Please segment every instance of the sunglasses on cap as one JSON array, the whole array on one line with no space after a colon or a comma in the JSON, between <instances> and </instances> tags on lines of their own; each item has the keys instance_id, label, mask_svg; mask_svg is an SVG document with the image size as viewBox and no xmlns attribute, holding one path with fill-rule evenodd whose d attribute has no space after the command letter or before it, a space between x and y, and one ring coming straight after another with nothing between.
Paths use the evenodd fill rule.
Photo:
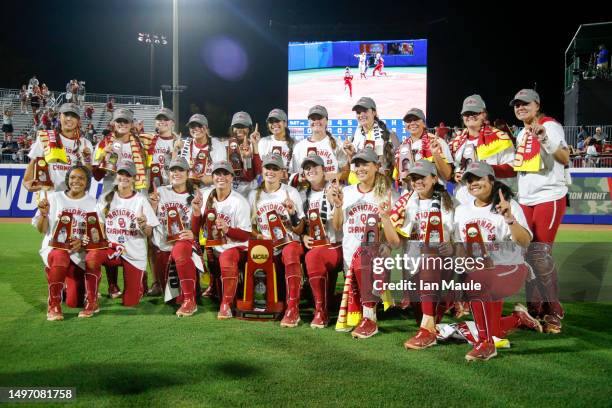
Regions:
<instances>
[{"instance_id":1,"label":"sunglasses on cap","mask_svg":"<svg viewBox=\"0 0 612 408\"><path fill-rule=\"evenodd\" d=\"M362 107L358 107L354 109L355 113L358 114L364 113L368 111L368 109Z\"/></svg>"},{"instance_id":2,"label":"sunglasses on cap","mask_svg":"<svg viewBox=\"0 0 612 408\"><path fill-rule=\"evenodd\" d=\"M282 122L279 119L275 118L270 118L266 121L270 124L274 124Z\"/></svg>"},{"instance_id":3,"label":"sunglasses on cap","mask_svg":"<svg viewBox=\"0 0 612 408\"><path fill-rule=\"evenodd\" d=\"M115 123L122 124L128 124L129 122L128 120L121 118L120 119L116 119L115 122Z\"/></svg>"},{"instance_id":4,"label":"sunglasses on cap","mask_svg":"<svg viewBox=\"0 0 612 408\"><path fill-rule=\"evenodd\" d=\"M462 117L466 118L473 117L477 117L482 112L464 112L463 114L462 112Z\"/></svg>"},{"instance_id":5,"label":"sunglasses on cap","mask_svg":"<svg viewBox=\"0 0 612 408\"><path fill-rule=\"evenodd\" d=\"M314 121L321 120L325 117L319 114L312 114L307 118Z\"/></svg>"},{"instance_id":6,"label":"sunglasses on cap","mask_svg":"<svg viewBox=\"0 0 612 408\"><path fill-rule=\"evenodd\" d=\"M203 125L202 125L198 123L192 123L187 127L190 129L199 129L203 128Z\"/></svg>"},{"instance_id":7,"label":"sunglasses on cap","mask_svg":"<svg viewBox=\"0 0 612 408\"><path fill-rule=\"evenodd\" d=\"M248 126L247 126L240 124L236 124L232 126L235 129L240 129L240 130L244 129L248 129Z\"/></svg>"}]
</instances>

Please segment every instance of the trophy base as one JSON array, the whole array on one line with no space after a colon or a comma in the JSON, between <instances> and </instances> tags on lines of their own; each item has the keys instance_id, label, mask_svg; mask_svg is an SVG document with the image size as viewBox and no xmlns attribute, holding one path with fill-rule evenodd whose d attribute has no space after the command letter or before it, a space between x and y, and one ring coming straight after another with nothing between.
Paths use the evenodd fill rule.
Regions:
<instances>
[{"instance_id":1,"label":"trophy base","mask_svg":"<svg viewBox=\"0 0 612 408\"><path fill-rule=\"evenodd\" d=\"M228 243L224 240L208 240L207 238L206 242L205 247L212 247L219 246L227 244Z\"/></svg>"},{"instance_id":2,"label":"trophy base","mask_svg":"<svg viewBox=\"0 0 612 408\"><path fill-rule=\"evenodd\" d=\"M70 244L56 243L51 242L50 244L49 242L49 246L55 249L65 250L69 251L71 248Z\"/></svg>"},{"instance_id":3,"label":"trophy base","mask_svg":"<svg viewBox=\"0 0 612 408\"><path fill-rule=\"evenodd\" d=\"M235 312L236 318L241 320L260 321L280 320L284 313L284 304L280 302L275 303L265 309L251 309L252 305L248 302L238 300Z\"/></svg>"},{"instance_id":4,"label":"trophy base","mask_svg":"<svg viewBox=\"0 0 612 408\"><path fill-rule=\"evenodd\" d=\"M90 244L84 247L86 251L89 250L93 250L106 249L110 246L108 246L108 242L99 242L101 243L94 244Z\"/></svg>"}]
</instances>

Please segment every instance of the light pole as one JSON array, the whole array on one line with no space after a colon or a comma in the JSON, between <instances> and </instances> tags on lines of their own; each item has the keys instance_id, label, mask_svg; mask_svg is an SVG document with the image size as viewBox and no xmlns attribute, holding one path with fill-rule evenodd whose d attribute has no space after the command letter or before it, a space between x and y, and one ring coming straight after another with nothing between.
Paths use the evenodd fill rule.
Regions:
<instances>
[{"instance_id":1,"label":"light pole","mask_svg":"<svg viewBox=\"0 0 612 408\"><path fill-rule=\"evenodd\" d=\"M139 32L137 38L140 43L144 45L149 46L150 50L150 80L149 95L153 96L154 66L154 48L157 46L164 46L168 44L167 38L163 35L148 33L143 33Z\"/></svg>"},{"instance_id":2,"label":"light pole","mask_svg":"<svg viewBox=\"0 0 612 408\"><path fill-rule=\"evenodd\" d=\"M172 25L173 55L173 78L172 87L174 91L173 94L173 109L176 119L175 126L175 130L178 131L180 118L179 103L179 81L178 36L178 0L173 0L173 21Z\"/></svg>"}]
</instances>

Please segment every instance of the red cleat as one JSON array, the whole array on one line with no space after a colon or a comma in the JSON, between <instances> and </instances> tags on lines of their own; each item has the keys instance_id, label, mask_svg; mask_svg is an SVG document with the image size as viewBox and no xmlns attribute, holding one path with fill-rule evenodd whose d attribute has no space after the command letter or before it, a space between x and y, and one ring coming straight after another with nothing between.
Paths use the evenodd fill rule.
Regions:
<instances>
[{"instance_id":1,"label":"red cleat","mask_svg":"<svg viewBox=\"0 0 612 408\"><path fill-rule=\"evenodd\" d=\"M233 318L232 310L230 305L226 303L221 303L219 313L218 311L217 318L218 320L222 320L229 319Z\"/></svg>"},{"instance_id":2,"label":"red cleat","mask_svg":"<svg viewBox=\"0 0 612 408\"><path fill-rule=\"evenodd\" d=\"M48 321L59 321L64 320L63 314L60 305L56 305L54 306L50 306L48 307L47 318Z\"/></svg>"},{"instance_id":3,"label":"red cleat","mask_svg":"<svg viewBox=\"0 0 612 408\"><path fill-rule=\"evenodd\" d=\"M184 300L180 308L176 311L176 315L179 317L185 317L192 316L197 310L197 305L194 299L187 299L185 300Z\"/></svg>"},{"instance_id":4,"label":"red cleat","mask_svg":"<svg viewBox=\"0 0 612 408\"><path fill-rule=\"evenodd\" d=\"M556 334L560 334L562 326L561 322L561 318L555 315L549 314L551 315L545 315L543 319L544 324L543 329L545 333Z\"/></svg>"},{"instance_id":5,"label":"red cleat","mask_svg":"<svg viewBox=\"0 0 612 408\"><path fill-rule=\"evenodd\" d=\"M486 361L496 356L497 355L497 351L494 343L491 343L487 341L478 342L474 347L465 357L467 361L475 361L479 360L482 361Z\"/></svg>"},{"instance_id":6,"label":"red cleat","mask_svg":"<svg viewBox=\"0 0 612 408\"><path fill-rule=\"evenodd\" d=\"M436 333L432 332L427 329L421 327L416 335L411 338L404 343L404 347L407 349L419 350L427 348L436 345L437 343Z\"/></svg>"},{"instance_id":7,"label":"red cleat","mask_svg":"<svg viewBox=\"0 0 612 408\"><path fill-rule=\"evenodd\" d=\"M280 326L290 328L297 327L300 321L299 310L297 306L291 306L286 309L283 319L281 321Z\"/></svg>"},{"instance_id":8,"label":"red cleat","mask_svg":"<svg viewBox=\"0 0 612 408\"><path fill-rule=\"evenodd\" d=\"M108 293L110 298L115 299L120 298L122 295L122 293L118 286L115 284L111 284L110 286L109 284Z\"/></svg>"},{"instance_id":9,"label":"red cleat","mask_svg":"<svg viewBox=\"0 0 612 408\"><path fill-rule=\"evenodd\" d=\"M362 339L366 339L371 337L378 333L378 327L376 322L368 318L363 318L357 328L355 328L351 334L355 338Z\"/></svg>"},{"instance_id":10,"label":"red cleat","mask_svg":"<svg viewBox=\"0 0 612 408\"><path fill-rule=\"evenodd\" d=\"M99 312L100 310L99 304L98 304L97 300L93 302L87 301L85 308L80 312L79 311L78 317L81 318L89 318L94 316L94 314Z\"/></svg>"},{"instance_id":11,"label":"red cleat","mask_svg":"<svg viewBox=\"0 0 612 408\"><path fill-rule=\"evenodd\" d=\"M315 314L313 319L310 325L312 329L313 328L322 329L326 327L328 325L329 321L328 317L326 312L322 311L315 311Z\"/></svg>"},{"instance_id":12,"label":"red cleat","mask_svg":"<svg viewBox=\"0 0 612 408\"><path fill-rule=\"evenodd\" d=\"M518 318L519 322L519 327L525 328L537 331L537 332L542 333L543 331L542 324L541 326L540 322L529 314L527 308L521 304L517 304L514 308L513 315Z\"/></svg>"}]
</instances>

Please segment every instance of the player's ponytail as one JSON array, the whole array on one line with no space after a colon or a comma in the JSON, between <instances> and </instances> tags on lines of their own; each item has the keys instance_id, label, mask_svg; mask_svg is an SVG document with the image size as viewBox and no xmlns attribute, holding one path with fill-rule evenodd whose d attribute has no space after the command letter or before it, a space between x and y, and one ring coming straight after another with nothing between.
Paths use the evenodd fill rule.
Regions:
<instances>
[{"instance_id":1,"label":"player's ponytail","mask_svg":"<svg viewBox=\"0 0 612 408\"><path fill-rule=\"evenodd\" d=\"M452 211L454 207L452 198L449 194L444 185L443 185L439 183L435 183L433 188L434 192L435 192L439 193L441 198L442 204L445 210L450 211Z\"/></svg>"},{"instance_id":2,"label":"player's ponytail","mask_svg":"<svg viewBox=\"0 0 612 408\"><path fill-rule=\"evenodd\" d=\"M337 143L335 139L330 132L326 130L326 133L330 140L330 145L334 153L337 147Z\"/></svg>"},{"instance_id":3,"label":"player's ponytail","mask_svg":"<svg viewBox=\"0 0 612 408\"><path fill-rule=\"evenodd\" d=\"M186 182L186 188L189 195L187 199L187 205L190 206L192 201L195 197L195 188L193 183L189 178Z\"/></svg>"},{"instance_id":4,"label":"player's ponytail","mask_svg":"<svg viewBox=\"0 0 612 408\"><path fill-rule=\"evenodd\" d=\"M112 201L113 200L115 195L118 191L118 187L116 184L111 191L107 193L104 197L105 207L104 205L103 213L105 217L108 215Z\"/></svg>"},{"instance_id":5,"label":"player's ponytail","mask_svg":"<svg viewBox=\"0 0 612 408\"><path fill-rule=\"evenodd\" d=\"M389 177L377 171L375 175L373 191L376 198L381 201L385 199L392 186L391 181Z\"/></svg>"},{"instance_id":6,"label":"player's ponytail","mask_svg":"<svg viewBox=\"0 0 612 408\"><path fill-rule=\"evenodd\" d=\"M251 224L257 227L257 206L261 196L262 190L263 192L265 182L261 182L258 186L255 191L256 191L255 199L251 210Z\"/></svg>"},{"instance_id":7,"label":"player's ponytail","mask_svg":"<svg viewBox=\"0 0 612 408\"><path fill-rule=\"evenodd\" d=\"M384 121L380 120L376 114L374 119L381 131L381 136L384 142L383 147L383 162L386 169L392 169L394 162L394 148L390 138L391 133L388 129Z\"/></svg>"}]
</instances>

